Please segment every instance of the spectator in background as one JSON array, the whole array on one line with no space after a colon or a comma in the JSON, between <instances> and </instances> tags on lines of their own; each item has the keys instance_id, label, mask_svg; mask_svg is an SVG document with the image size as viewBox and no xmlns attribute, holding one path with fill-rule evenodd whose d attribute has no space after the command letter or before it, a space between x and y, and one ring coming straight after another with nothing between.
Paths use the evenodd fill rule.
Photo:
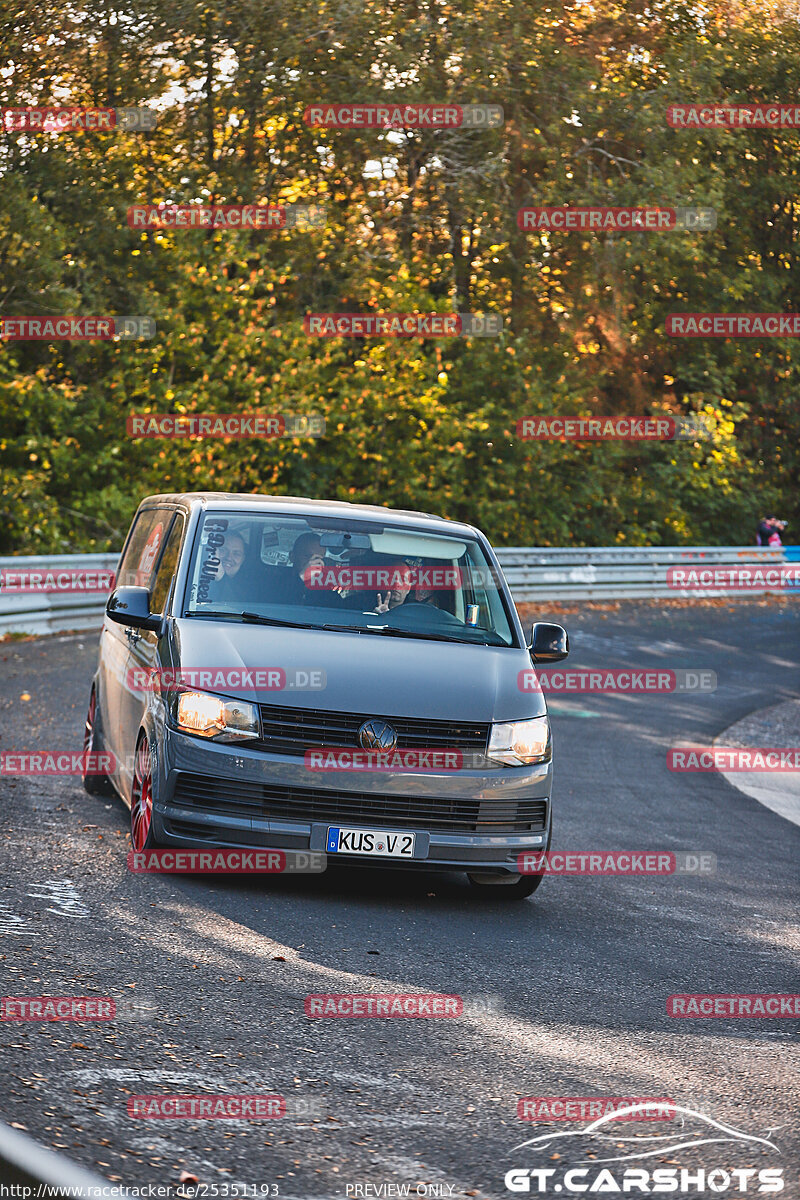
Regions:
<instances>
[{"instance_id":1,"label":"spectator in background","mask_svg":"<svg viewBox=\"0 0 800 1200\"><path fill-rule=\"evenodd\" d=\"M756 546L783 546L781 535L785 529L787 523L773 516L761 518L757 528Z\"/></svg>"},{"instance_id":2,"label":"spectator in background","mask_svg":"<svg viewBox=\"0 0 800 1200\"><path fill-rule=\"evenodd\" d=\"M757 527L756 546L767 546L772 532L771 522L773 518L763 517L759 520Z\"/></svg>"},{"instance_id":3,"label":"spectator in background","mask_svg":"<svg viewBox=\"0 0 800 1200\"><path fill-rule=\"evenodd\" d=\"M772 523L773 528L768 541L768 546L783 546L781 535L786 528L786 522L773 518Z\"/></svg>"}]
</instances>

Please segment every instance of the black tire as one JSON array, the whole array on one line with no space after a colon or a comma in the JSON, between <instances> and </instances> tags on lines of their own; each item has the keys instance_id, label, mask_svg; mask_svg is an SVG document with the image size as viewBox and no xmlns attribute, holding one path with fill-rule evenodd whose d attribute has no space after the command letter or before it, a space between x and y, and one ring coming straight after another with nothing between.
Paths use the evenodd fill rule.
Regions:
<instances>
[{"instance_id":1,"label":"black tire","mask_svg":"<svg viewBox=\"0 0 800 1200\"><path fill-rule=\"evenodd\" d=\"M489 882L468 873L468 877L471 887L484 899L501 902L506 902L525 899L531 896L540 887L545 875L522 875L517 878L509 877L513 882L502 882L502 878L498 875L498 882ZM545 852L550 850L552 838L552 823Z\"/></svg>"},{"instance_id":2,"label":"black tire","mask_svg":"<svg viewBox=\"0 0 800 1200\"><path fill-rule=\"evenodd\" d=\"M96 688L92 686L84 731L83 748L84 754L91 752L99 753L105 750L103 738L101 717ZM83 773L82 778L83 787L88 794L110 796L114 790L111 781L106 774L91 774Z\"/></svg>"}]
</instances>

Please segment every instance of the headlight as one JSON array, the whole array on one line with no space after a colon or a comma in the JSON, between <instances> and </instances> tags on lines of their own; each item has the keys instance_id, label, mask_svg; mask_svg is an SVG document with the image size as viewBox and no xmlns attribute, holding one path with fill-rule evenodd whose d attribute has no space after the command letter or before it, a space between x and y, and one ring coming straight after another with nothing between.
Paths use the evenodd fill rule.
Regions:
<instances>
[{"instance_id":1,"label":"headlight","mask_svg":"<svg viewBox=\"0 0 800 1200\"><path fill-rule=\"evenodd\" d=\"M255 704L236 699L228 699L196 691L186 691L179 695L177 709L177 725L180 730L199 736L226 742L248 740L260 736L258 713Z\"/></svg>"},{"instance_id":2,"label":"headlight","mask_svg":"<svg viewBox=\"0 0 800 1200\"><path fill-rule=\"evenodd\" d=\"M508 766L522 765L549 761L551 757L550 732L549 721L546 715L523 721L492 724L487 757Z\"/></svg>"}]
</instances>

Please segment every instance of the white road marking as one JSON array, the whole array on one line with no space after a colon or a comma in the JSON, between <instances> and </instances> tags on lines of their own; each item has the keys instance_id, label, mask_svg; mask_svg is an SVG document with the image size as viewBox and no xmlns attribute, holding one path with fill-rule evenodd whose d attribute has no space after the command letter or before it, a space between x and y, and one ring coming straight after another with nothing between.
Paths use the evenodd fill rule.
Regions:
<instances>
[{"instance_id":1,"label":"white road marking","mask_svg":"<svg viewBox=\"0 0 800 1200\"><path fill-rule=\"evenodd\" d=\"M55 907L48 907L46 911L62 916L80 919L86 919L89 915L88 906L83 902L77 889L70 879L63 880L47 880L40 884L33 884L34 889L26 893L28 897L50 901Z\"/></svg>"}]
</instances>

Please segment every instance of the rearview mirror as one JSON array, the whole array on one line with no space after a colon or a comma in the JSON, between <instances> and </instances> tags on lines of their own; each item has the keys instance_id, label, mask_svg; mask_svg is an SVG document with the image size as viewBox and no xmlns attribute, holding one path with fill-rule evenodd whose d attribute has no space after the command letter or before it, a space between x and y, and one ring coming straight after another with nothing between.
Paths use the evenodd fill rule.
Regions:
<instances>
[{"instance_id":1,"label":"rearview mirror","mask_svg":"<svg viewBox=\"0 0 800 1200\"><path fill-rule=\"evenodd\" d=\"M527 647L533 660L540 663L553 663L561 661L569 655L569 641L567 631L560 625L548 623L533 623L530 646Z\"/></svg>"},{"instance_id":2,"label":"rearview mirror","mask_svg":"<svg viewBox=\"0 0 800 1200\"><path fill-rule=\"evenodd\" d=\"M162 620L160 615L151 613L149 609L149 593L146 588L137 586L124 586L114 590L108 599L106 613L109 619L119 624L141 629L156 631L161 630Z\"/></svg>"},{"instance_id":3,"label":"rearview mirror","mask_svg":"<svg viewBox=\"0 0 800 1200\"><path fill-rule=\"evenodd\" d=\"M331 532L320 535L320 543L323 548L330 549L357 549L368 550L372 547L369 536L362 533L336 532Z\"/></svg>"}]
</instances>

